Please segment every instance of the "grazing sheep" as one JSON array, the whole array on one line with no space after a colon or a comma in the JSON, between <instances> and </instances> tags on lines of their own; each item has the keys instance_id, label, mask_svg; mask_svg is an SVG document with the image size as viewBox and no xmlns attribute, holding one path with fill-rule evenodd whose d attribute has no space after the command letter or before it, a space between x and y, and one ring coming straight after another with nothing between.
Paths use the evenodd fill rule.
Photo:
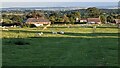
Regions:
<instances>
[{"instance_id":1,"label":"grazing sheep","mask_svg":"<svg viewBox=\"0 0 120 68\"><path fill-rule=\"evenodd\" d=\"M2 30L9 31L9 29L8 29L4 29Z\"/></svg>"},{"instance_id":2,"label":"grazing sheep","mask_svg":"<svg viewBox=\"0 0 120 68\"><path fill-rule=\"evenodd\" d=\"M43 33L44 32L41 32L41 36Z\"/></svg>"},{"instance_id":3,"label":"grazing sheep","mask_svg":"<svg viewBox=\"0 0 120 68\"><path fill-rule=\"evenodd\" d=\"M69 28L70 28L70 26L66 27Z\"/></svg>"},{"instance_id":4,"label":"grazing sheep","mask_svg":"<svg viewBox=\"0 0 120 68\"><path fill-rule=\"evenodd\" d=\"M38 37L42 35L44 33L42 32L40 33L36 33L36 35L34 36Z\"/></svg>"},{"instance_id":5,"label":"grazing sheep","mask_svg":"<svg viewBox=\"0 0 120 68\"><path fill-rule=\"evenodd\" d=\"M63 31L61 31L57 33L61 34L65 34L64 33Z\"/></svg>"},{"instance_id":6,"label":"grazing sheep","mask_svg":"<svg viewBox=\"0 0 120 68\"><path fill-rule=\"evenodd\" d=\"M57 32L52 31L52 34L57 34Z\"/></svg>"}]
</instances>

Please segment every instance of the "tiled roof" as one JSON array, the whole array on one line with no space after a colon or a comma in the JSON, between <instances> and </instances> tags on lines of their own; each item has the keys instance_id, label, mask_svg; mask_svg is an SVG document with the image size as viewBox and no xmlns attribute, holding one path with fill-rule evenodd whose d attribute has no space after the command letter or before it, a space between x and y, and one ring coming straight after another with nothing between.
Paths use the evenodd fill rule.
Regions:
<instances>
[{"instance_id":1,"label":"tiled roof","mask_svg":"<svg viewBox=\"0 0 120 68\"><path fill-rule=\"evenodd\" d=\"M100 19L98 18L87 18L88 22L100 22Z\"/></svg>"},{"instance_id":2,"label":"tiled roof","mask_svg":"<svg viewBox=\"0 0 120 68\"><path fill-rule=\"evenodd\" d=\"M51 22L49 20L42 18L37 18L39 19L35 18L28 18L26 22Z\"/></svg>"},{"instance_id":3,"label":"tiled roof","mask_svg":"<svg viewBox=\"0 0 120 68\"><path fill-rule=\"evenodd\" d=\"M116 23L120 23L120 19L115 19Z\"/></svg>"}]
</instances>

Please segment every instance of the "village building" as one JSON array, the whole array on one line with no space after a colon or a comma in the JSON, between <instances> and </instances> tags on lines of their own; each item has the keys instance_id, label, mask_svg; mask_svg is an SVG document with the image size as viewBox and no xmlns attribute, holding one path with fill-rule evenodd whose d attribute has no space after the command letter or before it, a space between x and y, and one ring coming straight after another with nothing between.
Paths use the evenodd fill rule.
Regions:
<instances>
[{"instance_id":1,"label":"village building","mask_svg":"<svg viewBox=\"0 0 120 68\"><path fill-rule=\"evenodd\" d=\"M79 18L76 18L76 22L79 22L80 21Z\"/></svg>"},{"instance_id":2,"label":"village building","mask_svg":"<svg viewBox=\"0 0 120 68\"><path fill-rule=\"evenodd\" d=\"M4 22L3 21L3 19L0 19L0 23Z\"/></svg>"},{"instance_id":3,"label":"village building","mask_svg":"<svg viewBox=\"0 0 120 68\"><path fill-rule=\"evenodd\" d=\"M81 19L80 22L87 22L87 19Z\"/></svg>"},{"instance_id":4,"label":"village building","mask_svg":"<svg viewBox=\"0 0 120 68\"><path fill-rule=\"evenodd\" d=\"M115 23L118 24L120 24L120 19L115 19Z\"/></svg>"},{"instance_id":5,"label":"village building","mask_svg":"<svg viewBox=\"0 0 120 68\"><path fill-rule=\"evenodd\" d=\"M35 26L39 26L48 25L49 24L50 26L51 22L47 19L43 18L29 18L26 20L26 24L34 24Z\"/></svg>"},{"instance_id":6,"label":"village building","mask_svg":"<svg viewBox=\"0 0 120 68\"><path fill-rule=\"evenodd\" d=\"M87 18L87 22L90 24L101 24L101 20L98 18Z\"/></svg>"}]
</instances>

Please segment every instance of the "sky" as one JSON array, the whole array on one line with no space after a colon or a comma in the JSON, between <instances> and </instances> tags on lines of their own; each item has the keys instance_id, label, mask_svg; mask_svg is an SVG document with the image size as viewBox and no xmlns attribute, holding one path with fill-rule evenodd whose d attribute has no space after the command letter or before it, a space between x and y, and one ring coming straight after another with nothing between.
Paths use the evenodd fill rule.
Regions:
<instances>
[{"instance_id":1,"label":"sky","mask_svg":"<svg viewBox=\"0 0 120 68\"><path fill-rule=\"evenodd\" d=\"M104 6L116 6L119 4L116 2L3 2L2 5L3 8L18 7L91 7Z\"/></svg>"},{"instance_id":2,"label":"sky","mask_svg":"<svg viewBox=\"0 0 120 68\"><path fill-rule=\"evenodd\" d=\"M15 7L79 7L94 6L117 6L118 3L116 3L120 0L0 0L0 8L4 8ZM109 3L106 3L107 2Z\"/></svg>"},{"instance_id":3,"label":"sky","mask_svg":"<svg viewBox=\"0 0 120 68\"><path fill-rule=\"evenodd\" d=\"M118 2L120 0L0 0L2 2Z\"/></svg>"}]
</instances>

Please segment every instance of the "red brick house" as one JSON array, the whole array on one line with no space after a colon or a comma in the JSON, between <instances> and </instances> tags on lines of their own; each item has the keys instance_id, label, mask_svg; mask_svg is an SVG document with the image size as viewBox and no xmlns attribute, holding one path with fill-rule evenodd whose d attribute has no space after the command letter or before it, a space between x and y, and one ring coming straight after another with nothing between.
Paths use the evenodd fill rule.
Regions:
<instances>
[{"instance_id":1,"label":"red brick house","mask_svg":"<svg viewBox=\"0 0 120 68\"><path fill-rule=\"evenodd\" d=\"M46 24L51 24L51 23L48 19L42 18L29 18L26 20L26 24L33 24L37 26L43 25Z\"/></svg>"},{"instance_id":2,"label":"red brick house","mask_svg":"<svg viewBox=\"0 0 120 68\"><path fill-rule=\"evenodd\" d=\"M115 23L118 24L120 24L120 19L115 19Z\"/></svg>"},{"instance_id":3,"label":"red brick house","mask_svg":"<svg viewBox=\"0 0 120 68\"><path fill-rule=\"evenodd\" d=\"M84 19L80 19L80 22L87 22L87 19L83 18Z\"/></svg>"},{"instance_id":4,"label":"red brick house","mask_svg":"<svg viewBox=\"0 0 120 68\"><path fill-rule=\"evenodd\" d=\"M98 18L87 18L87 22L91 24L101 24L101 20Z\"/></svg>"}]
</instances>

